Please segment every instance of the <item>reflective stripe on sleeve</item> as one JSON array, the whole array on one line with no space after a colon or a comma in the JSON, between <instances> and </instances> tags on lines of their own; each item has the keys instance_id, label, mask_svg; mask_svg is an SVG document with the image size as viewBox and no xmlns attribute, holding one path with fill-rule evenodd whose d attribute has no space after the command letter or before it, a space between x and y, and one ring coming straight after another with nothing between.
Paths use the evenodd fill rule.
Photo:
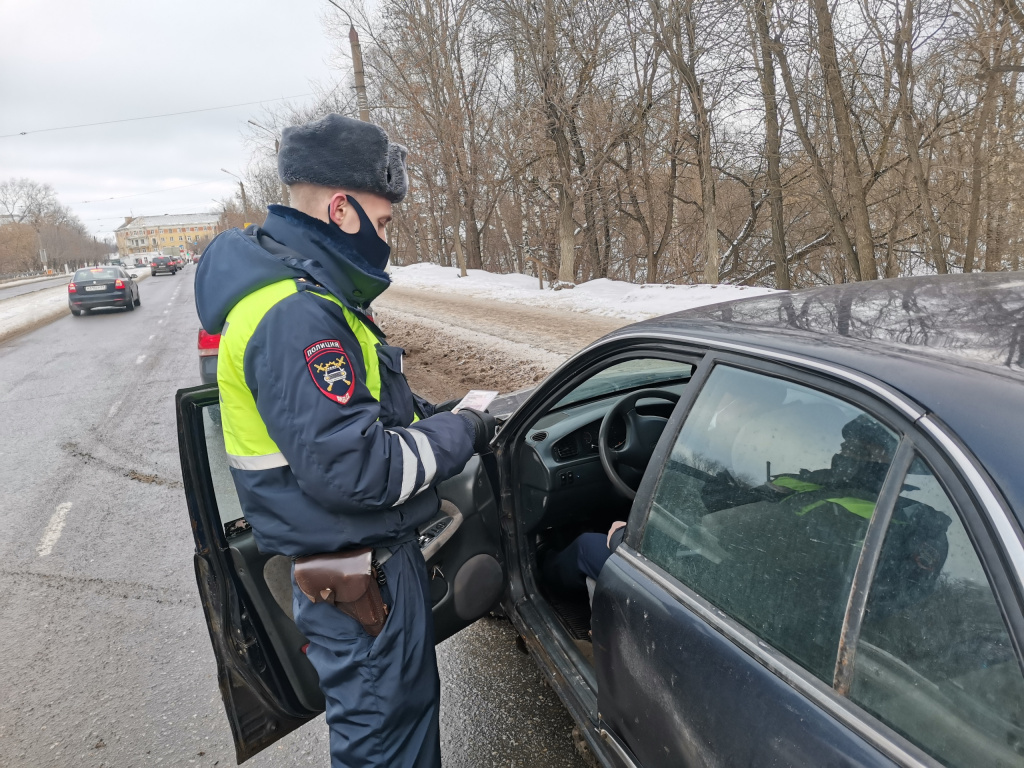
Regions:
<instances>
[{"instance_id":1,"label":"reflective stripe on sleeve","mask_svg":"<svg viewBox=\"0 0 1024 768\"><path fill-rule=\"evenodd\" d=\"M841 498L832 498L820 500L805 507L796 513L798 516L802 516L828 503L833 503L862 518L869 519L872 517L875 507L875 502L851 497L843 497Z\"/></svg>"},{"instance_id":2,"label":"reflective stripe on sleeve","mask_svg":"<svg viewBox=\"0 0 1024 768\"><path fill-rule=\"evenodd\" d=\"M424 470L424 480L422 486L418 489L417 493L424 491L431 483L435 476L437 468L436 458L427 436L415 429L408 429L408 433L412 436L416 444Z\"/></svg>"},{"instance_id":3,"label":"reflective stripe on sleeve","mask_svg":"<svg viewBox=\"0 0 1024 768\"><path fill-rule=\"evenodd\" d=\"M246 470L263 470L281 467L290 465L281 452L255 456L240 456L231 454L227 454L228 462L229 466L237 469Z\"/></svg>"},{"instance_id":4,"label":"reflective stripe on sleeve","mask_svg":"<svg viewBox=\"0 0 1024 768\"><path fill-rule=\"evenodd\" d=\"M398 506L404 503L412 494L415 487L415 481L418 467L416 455L401 434L387 429L388 434L393 435L398 438L402 451L402 482L400 496L393 506Z\"/></svg>"}]
</instances>

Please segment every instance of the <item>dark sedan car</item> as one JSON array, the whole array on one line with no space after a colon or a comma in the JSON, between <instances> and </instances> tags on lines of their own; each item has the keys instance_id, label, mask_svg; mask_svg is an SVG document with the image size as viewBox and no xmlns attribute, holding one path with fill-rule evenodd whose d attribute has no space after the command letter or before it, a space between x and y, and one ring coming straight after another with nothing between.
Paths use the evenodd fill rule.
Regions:
<instances>
[{"instance_id":1,"label":"dark sedan car","mask_svg":"<svg viewBox=\"0 0 1024 768\"><path fill-rule=\"evenodd\" d=\"M620 329L575 355L507 416L489 454L473 458L462 475L437 487L446 511L421 531L438 642L467 626L500 601L542 671L576 720L592 753L605 766L1019 766L1024 764L1024 579L1022 437L1024 433L1024 275L989 274L882 281L768 295L663 317ZM177 393L181 460L196 546L195 567L238 756L242 761L323 711L323 699L291 615L289 561L260 553L242 516L215 421L217 388L201 387ZM584 532L604 532L614 520L628 520L625 537L601 571L592 594L559 592L538 564Z\"/></svg>"},{"instance_id":2,"label":"dark sedan car","mask_svg":"<svg viewBox=\"0 0 1024 768\"><path fill-rule=\"evenodd\" d=\"M161 273L165 273L173 275L178 271L178 267L176 263L171 257L165 256L155 256L150 263L151 274L154 275Z\"/></svg>"},{"instance_id":3,"label":"dark sedan car","mask_svg":"<svg viewBox=\"0 0 1024 768\"><path fill-rule=\"evenodd\" d=\"M102 267L84 268L76 271L68 285L68 301L72 314L77 316L96 308L109 307L120 307L130 311L141 305L140 292L134 276L120 267Z\"/></svg>"}]
</instances>

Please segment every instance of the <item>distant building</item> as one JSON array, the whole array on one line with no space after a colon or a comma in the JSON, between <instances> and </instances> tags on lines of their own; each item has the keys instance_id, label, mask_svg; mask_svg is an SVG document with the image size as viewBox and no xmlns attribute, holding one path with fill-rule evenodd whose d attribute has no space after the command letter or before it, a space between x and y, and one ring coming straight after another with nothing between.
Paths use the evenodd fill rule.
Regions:
<instances>
[{"instance_id":1,"label":"distant building","mask_svg":"<svg viewBox=\"0 0 1024 768\"><path fill-rule=\"evenodd\" d=\"M118 252L121 257L137 254L153 252L161 252L164 247L179 246L185 251L198 250L198 244L212 239L218 232L218 214L177 214L136 217L125 217L125 222L115 230Z\"/></svg>"}]
</instances>

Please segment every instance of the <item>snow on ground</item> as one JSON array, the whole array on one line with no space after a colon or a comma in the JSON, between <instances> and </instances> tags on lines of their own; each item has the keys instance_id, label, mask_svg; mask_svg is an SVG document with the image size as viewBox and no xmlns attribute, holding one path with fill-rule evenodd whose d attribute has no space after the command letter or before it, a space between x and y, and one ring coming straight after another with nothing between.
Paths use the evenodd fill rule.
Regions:
<instances>
[{"instance_id":1,"label":"snow on ground","mask_svg":"<svg viewBox=\"0 0 1024 768\"><path fill-rule=\"evenodd\" d=\"M552 290L539 288L537 278L519 274L497 274L479 270L468 270L468 276L460 279L458 268L422 263L403 267L393 266L390 270L393 281L397 286L491 299L513 303L638 320L700 306L775 292L771 289L729 285L708 285L634 284L606 279L598 279L577 285L574 289Z\"/></svg>"},{"instance_id":2,"label":"snow on ground","mask_svg":"<svg viewBox=\"0 0 1024 768\"><path fill-rule=\"evenodd\" d=\"M0 341L56 319L69 312L66 286L61 285L56 288L40 290L0 301Z\"/></svg>"}]
</instances>

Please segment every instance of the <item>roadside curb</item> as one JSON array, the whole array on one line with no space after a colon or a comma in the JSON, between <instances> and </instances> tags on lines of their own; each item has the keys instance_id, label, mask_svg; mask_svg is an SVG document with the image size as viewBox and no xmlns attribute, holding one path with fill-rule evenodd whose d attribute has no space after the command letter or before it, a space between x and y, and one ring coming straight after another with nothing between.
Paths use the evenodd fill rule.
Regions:
<instances>
[{"instance_id":1,"label":"roadside curb","mask_svg":"<svg viewBox=\"0 0 1024 768\"><path fill-rule=\"evenodd\" d=\"M69 282L72 274L57 274L48 276L41 276L33 278L20 279L4 282L0 282L0 289L15 287L32 283L56 280L65 276Z\"/></svg>"}]
</instances>

